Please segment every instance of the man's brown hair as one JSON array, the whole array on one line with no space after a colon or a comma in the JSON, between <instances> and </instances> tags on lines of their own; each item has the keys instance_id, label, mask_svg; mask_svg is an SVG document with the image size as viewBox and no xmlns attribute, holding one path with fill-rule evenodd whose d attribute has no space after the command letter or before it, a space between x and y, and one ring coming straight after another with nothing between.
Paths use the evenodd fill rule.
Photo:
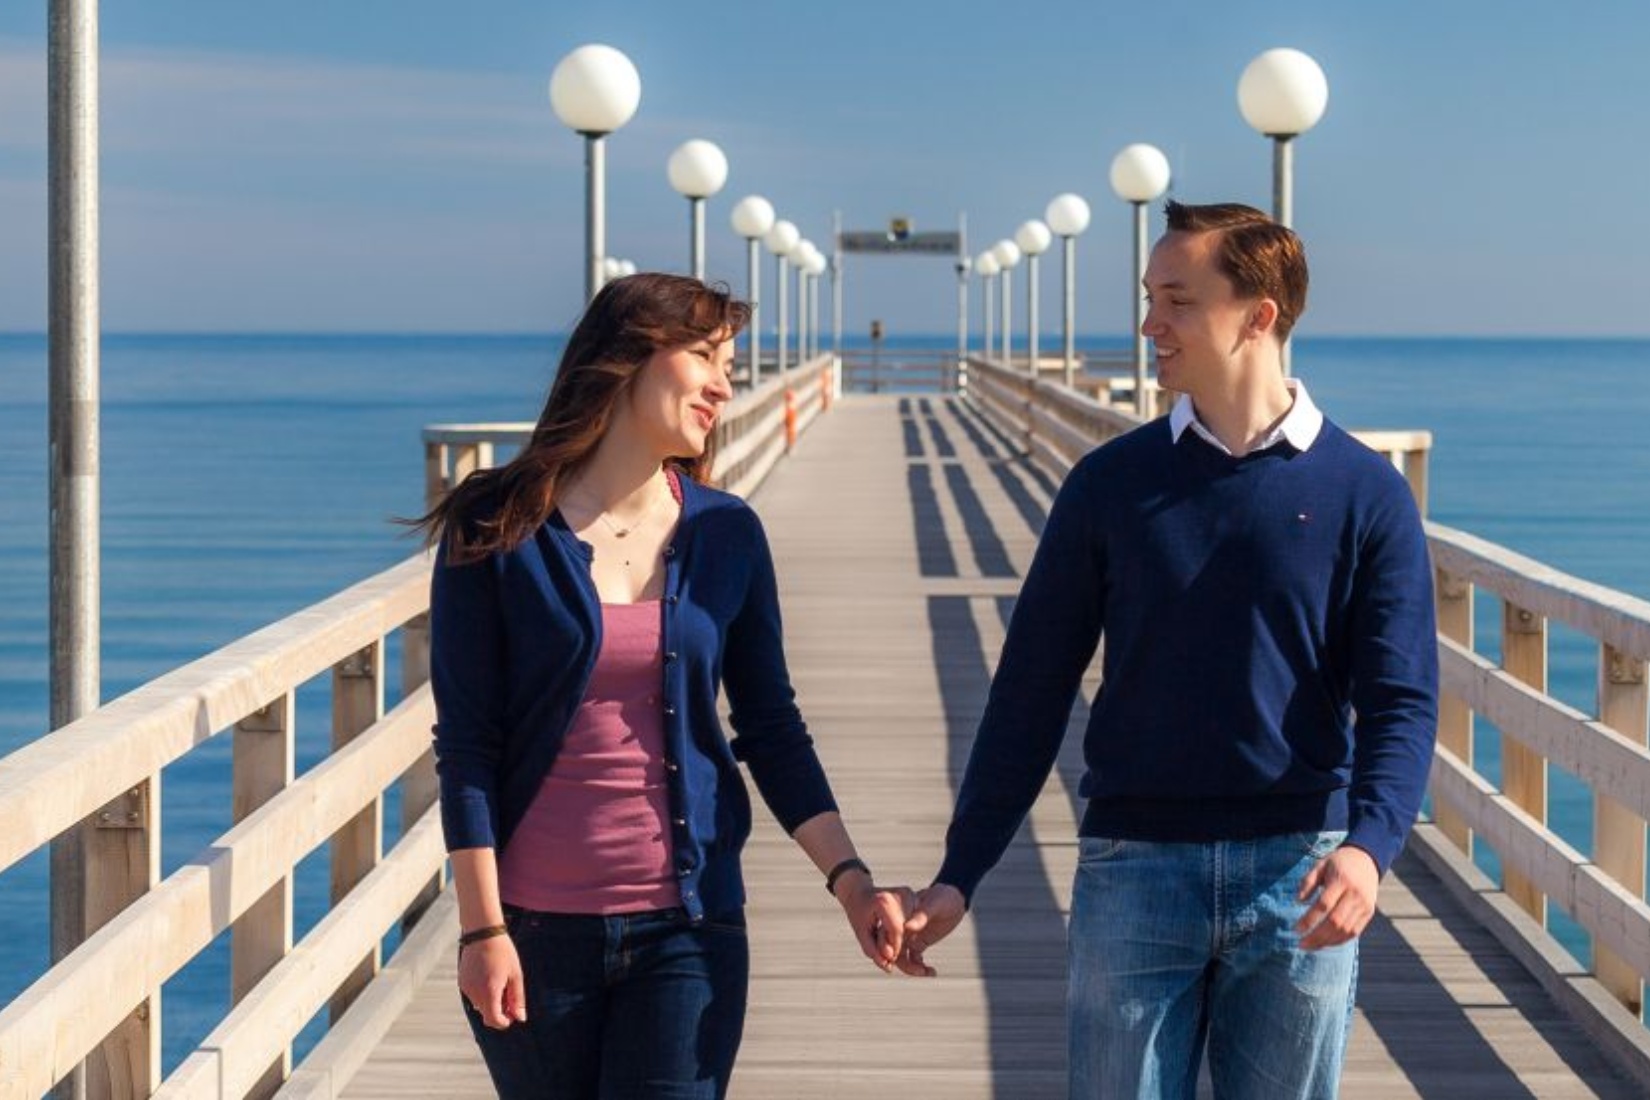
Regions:
<instances>
[{"instance_id":1,"label":"man's brown hair","mask_svg":"<svg viewBox=\"0 0 1650 1100\"><path fill-rule=\"evenodd\" d=\"M1231 282L1237 295L1246 298L1269 298L1277 304L1278 314L1274 330L1280 343L1286 341L1306 306L1309 277L1304 249L1298 236L1258 209L1238 203L1189 205L1170 200L1165 207L1168 232L1220 233L1216 258L1220 271Z\"/></svg>"}]
</instances>

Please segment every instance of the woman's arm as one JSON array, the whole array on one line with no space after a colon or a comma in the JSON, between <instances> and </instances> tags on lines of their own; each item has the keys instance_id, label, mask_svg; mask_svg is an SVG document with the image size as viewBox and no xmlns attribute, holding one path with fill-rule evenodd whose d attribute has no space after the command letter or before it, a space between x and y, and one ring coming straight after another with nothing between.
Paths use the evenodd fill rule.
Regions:
<instances>
[{"instance_id":1,"label":"woman's arm","mask_svg":"<svg viewBox=\"0 0 1650 1100\"><path fill-rule=\"evenodd\" d=\"M893 966L902 951L905 916L910 907L911 891L903 888L893 891L876 889L870 871L862 864L839 873L830 890L843 909L863 953L886 972ZM839 813L830 811L815 815L796 829L792 836L824 876L844 863L858 859L853 843Z\"/></svg>"},{"instance_id":2,"label":"woman's arm","mask_svg":"<svg viewBox=\"0 0 1650 1100\"><path fill-rule=\"evenodd\" d=\"M519 958L509 935L501 934L479 939L459 948L458 983L462 995L478 1011L487 1027L502 1029L526 1020L523 976ZM449 853L458 905L461 935L503 926L505 922L498 886L496 853L492 847L458 849Z\"/></svg>"}]
</instances>

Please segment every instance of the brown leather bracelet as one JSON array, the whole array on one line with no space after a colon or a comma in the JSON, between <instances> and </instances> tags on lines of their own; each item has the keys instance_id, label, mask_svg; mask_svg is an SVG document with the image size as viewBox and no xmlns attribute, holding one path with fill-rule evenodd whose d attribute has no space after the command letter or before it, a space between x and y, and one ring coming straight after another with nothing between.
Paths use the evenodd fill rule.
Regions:
<instances>
[{"instance_id":1,"label":"brown leather bracelet","mask_svg":"<svg viewBox=\"0 0 1650 1100\"><path fill-rule=\"evenodd\" d=\"M871 871L863 861L856 857L852 857L835 864L827 874L825 886L828 893L835 897L834 888L838 880L844 873L856 869L871 877Z\"/></svg>"},{"instance_id":2,"label":"brown leather bracelet","mask_svg":"<svg viewBox=\"0 0 1650 1100\"><path fill-rule=\"evenodd\" d=\"M461 951L465 947L480 941L508 934L508 928L502 924L481 927L461 934L458 940L458 945Z\"/></svg>"}]
</instances>

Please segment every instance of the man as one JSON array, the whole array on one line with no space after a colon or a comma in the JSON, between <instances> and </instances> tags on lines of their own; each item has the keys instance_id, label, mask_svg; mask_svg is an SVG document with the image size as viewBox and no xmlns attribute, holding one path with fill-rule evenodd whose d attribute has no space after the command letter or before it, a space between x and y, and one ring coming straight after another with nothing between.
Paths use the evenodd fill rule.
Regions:
<instances>
[{"instance_id":1,"label":"man","mask_svg":"<svg viewBox=\"0 0 1650 1100\"><path fill-rule=\"evenodd\" d=\"M1068 1011L1072 1097L1192 1097L1205 1045L1217 1097L1278 1099L1335 1095L1352 1007L1358 938L1375 911L1378 881L1402 847L1421 801L1435 737L1437 668L1431 573L1421 521L1404 479L1385 461L1322 416L1300 382L1283 377L1282 348L1305 305L1308 267L1297 235L1248 206L1170 204L1144 279L1150 305L1142 332L1153 341L1161 384L1183 395L1170 413L1085 456L1057 496L1019 599L949 829L943 866L908 921L903 970L931 974L923 952L957 927L981 878L1000 858L1050 773L1083 672L1104 634L1103 678L1085 729L1084 818L1069 928Z\"/></svg>"}]
</instances>

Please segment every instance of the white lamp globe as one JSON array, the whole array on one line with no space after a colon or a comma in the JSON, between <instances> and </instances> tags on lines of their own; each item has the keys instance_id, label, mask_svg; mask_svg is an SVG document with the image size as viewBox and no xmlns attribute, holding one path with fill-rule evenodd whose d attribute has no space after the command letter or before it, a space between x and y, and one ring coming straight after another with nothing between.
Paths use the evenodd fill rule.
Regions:
<instances>
[{"instance_id":1,"label":"white lamp globe","mask_svg":"<svg viewBox=\"0 0 1650 1100\"><path fill-rule=\"evenodd\" d=\"M1260 54L1245 69L1238 84L1238 98L1241 114L1252 127L1267 136L1294 136L1310 130L1321 118L1327 106L1328 90L1326 78L1320 66L1304 52L1288 48L1275 48Z\"/></svg>"},{"instance_id":2,"label":"white lamp globe","mask_svg":"<svg viewBox=\"0 0 1650 1100\"><path fill-rule=\"evenodd\" d=\"M671 154L667 164L667 173L671 186L680 194L689 198L706 198L719 192L725 184L728 174L728 161L717 145L706 140L694 139L684 143Z\"/></svg>"},{"instance_id":3,"label":"white lamp globe","mask_svg":"<svg viewBox=\"0 0 1650 1100\"><path fill-rule=\"evenodd\" d=\"M800 233L795 224L787 220L779 220L774 223L764 236L764 243L770 252L781 257L787 256L800 240Z\"/></svg>"},{"instance_id":4,"label":"white lamp globe","mask_svg":"<svg viewBox=\"0 0 1650 1100\"><path fill-rule=\"evenodd\" d=\"M1038 219L1029 219L1016 230L1014 241L1026 256L1037 256L1047 250L1052 241L1052 235L1048 226Z\"/></svg>"},{"instance_id":5,"label":"white lamp globe","mask_svg":"<svg viewBox=\"0 0 1650 1100\"><path fill-rule=\"evenodd\" d=\"M628 260L621 260L619 263L619 277L626 277L637 274L638 269L636 264L632 261Z\"/></svg>"},{"instance_id":6,"label":"white lamp globe","mask_svg":"<svg viewBox=\"0 0 1650 1100\"><path fill-rule=\"evenodd\" d=\"M813 277L818 277L826 271L827 263L824 255L816 250L810 254L806 268L807 274Z\"/></svg>"},{"instance_id":7,"label":"white lamp globe","mask_svg":"<svg viewBox=\"0 0 1650 1100\"><path fill-rule=\"evenodd\" d=\"M1002 270L1010 269L1017 265L1022 255L1020 248L1011 240L1004 239L994 245L992 251Z\"/></svg>"},{"instance_id":8,"label":"white lamp globe","mask_svg":"<svg viewBox=\"0 0 1650 1100\"><path fill-rule=\"evenodd\" d=\"M1000 272L1001 268L992 250L986 250L975 260L974 269L982 278L993 278Z\"/></svg>"},{"instance_id":9,"label":"white lamp globe","mask_svg":"<svg viewBox=\"0 0 1650 1100\"><path fill-rule=\"evenodd\" d=\"M638 71L623 53L607 45L593 44L576 48L558 63L550 78L549 95L553 109L563 124L582 134L600 135L616 131L633 117L640 102L641 86Z\"/></svg>"},{"instance_id":10,"label":"white lamp globe","mask_svg":"<svg viewBox=\"0 0 1650 1100\"><path fill-rule=\"evenodd\" d=\"M787 258L794 264L800 266L804 263L809 254L814 251L815 247L811 241L805 238L800 238L787 254Z\"/></svg>"},{"instance_id":11,"label":"white lamp globe","mask_svg":"<svg viewBox=\"0 0 1650 1100\"><path fill-rule=\"evenodd\" d=\"M1158 149L1150 144L1136 143L1127 146L1114 157L1110 169L1110 180L1112 188L1119 197L1130 202L1149 202L1155 200L1168 188L1171 178L1171 168L1166 156Z\"/></svg>"},{"instance_id":12,"label":"white lamp globe","mask_svg":"<svg viewBox=\"0 0 1650 1100\"><path fill-rule=\"evenodd\" d=\"M603 279L610 280L622 277L622 261L613 257L604 257L602 262Z\"/></svg>"},{"instance_id":13,"label":"white lamp globe","mask_svg":"<svg viewBox=\"0 0 1650 1100\"><path fill-rule=\"evenodd\" d=\"M775 212L771 203L761 196L751 195L740 200L734 207L731 213L731 223L736 233L743 238L750 239L763 237L773 226L775 221Z\"/></svg>"},{"instance_id":14,"label":"white lamp globe","mask_svg":"<svg viewBox=\"0 0 1650 1100\"><path fill-rule=\"evenodd\" d=\"M1063 193L1051 200L1045 211L1045 222L1056 235L1063 237L1074 237L1082 234L1088 227L1090 220L1090 208L1083 198L1073 193Z\"/></svg>"}]
</instances>

